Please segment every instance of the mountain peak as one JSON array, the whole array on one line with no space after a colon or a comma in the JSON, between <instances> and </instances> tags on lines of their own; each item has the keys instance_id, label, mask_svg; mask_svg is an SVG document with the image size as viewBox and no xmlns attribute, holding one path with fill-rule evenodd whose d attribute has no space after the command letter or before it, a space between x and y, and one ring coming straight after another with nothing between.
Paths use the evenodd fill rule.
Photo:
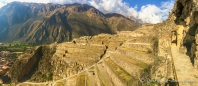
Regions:
<instances>
[{"instance_id":1,"label":"mountain peak","mask_svg":"<svg viewBox=\"0 0 198 86\"><path fill-rule=\"evenodd\" d=\"M0 11L2 11L0 14L0 25L4 25L0 27L0 41L10 42L15 41L23 42L40 43L47 43L58 42L69 41L73 39L73 38L77 38L81 36L91 36L96 35L102 33L115 33L118 31L124 31L128 30L130 31L134 30L139 26L127 18L119 14L115 14L115 12L113 15L109 16L109 14L105 15L101 12L95 8L86 4L77 4L79 3L71 4L66 4L64 5L48 3L49 4L28 3L16 2L12 2L3 7Z\"/></svg>"}]
</instances>

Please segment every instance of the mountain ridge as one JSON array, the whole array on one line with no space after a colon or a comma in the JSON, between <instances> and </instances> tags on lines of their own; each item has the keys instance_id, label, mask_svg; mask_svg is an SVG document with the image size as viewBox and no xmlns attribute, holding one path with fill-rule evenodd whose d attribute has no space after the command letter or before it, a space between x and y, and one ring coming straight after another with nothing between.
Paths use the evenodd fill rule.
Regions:
<instances>
[{"instance_id":1,"label":"mountain ridge","mask_svg":"<svg viewBox=\"0 0 198 86\"><path fill-rule=\"evenodd\" d=\"M91 36L96 35L102 33L108 33L113 34L117 32L118 31L132 31L136 29L139 25L138 25L131 20L125 17L120 14L104 14L95 8L91 6L84 4L76 4L78 3L65 5L53 4L49 3L47 4L29 3L13 2L8 4L0 9L1 13L0 14L0 24L2 25L0 28L0 41L7 42L17 41L21 42L36 43L49 43L58 42L69 41L73 39L74 38L78 38L82 36ZM113 15L111 17L107 16L109 15Z\"/></svg>"}]
</instances>

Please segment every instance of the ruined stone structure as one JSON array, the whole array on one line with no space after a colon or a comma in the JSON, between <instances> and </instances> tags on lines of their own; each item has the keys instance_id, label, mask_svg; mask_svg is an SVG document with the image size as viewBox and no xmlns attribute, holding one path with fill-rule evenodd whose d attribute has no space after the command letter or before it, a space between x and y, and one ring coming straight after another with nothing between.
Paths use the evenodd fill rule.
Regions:
<instances>
[{"instance_id":1,"label":"ruined stone structure","mask_svg":"<svg viewBox=\"0 0 198 86\"><path fill-rule=\"evenodd\" d=\"M45 50L41 49L42 51L42 57L39 63L34 63L40 65L35 67L35 71L33 75L25 74L20 73L26 73L31 69L25 70L16 68L26 66L18 64L21 60L23 64L28 64L28 62L23 63L24 59L29 61L29 59L36 55L37 50L27 57L30 58L24 58L25 54L22 55L17 61L11 70L8 74L13 82L18 81L25 78L22 76L28 75L29 77L28 82L23 82L16 84L19 86L27 85L34 86L41 86L45 85L52 86L81 86L79 85L100 86L102 85L107 86L141 86L146 84L152 86L168 86L198 86L198 42L198 17L197 19L198 11L198 0L176 0L175 5L167 20L161 23L153 25L144 25L136 30L132 32L128 31L121 31L116 34L112 35L108 34L101 34L94 36L86 36L75 39L71 42L56 44L52 44L48 46L56 50L52 55L46 55ZM52 73L51 81L45 82L48 80L43 78L45 81L40 81L40 83L36 83L32 82L39 80L35 76L41 74L47 78ZM16 77L16 74L12 72L17 70L24 72L16 72L21 75ZM49 68L45 64L49 64L52 70L46 68ZM42 63L48 59L50 63ZM49 73L44 71L52 71ZM165 82L170 79L172 81ZM32 67L32 63L31 65L27 67ZM155 83L150 82L154 80Z\"/></svg>"},{"instance_id":2,"label":"ruined stone structure","mask_svg":"<svg viewBox=\"0 0 198 86\"><path fill-rule=\"evenodd\" d=\"M60 85L67 86L82 86L82 84L89 84L89 86L93 86L95 85L99 86L104 85L109 86L113 86L116 84L120 86L124 86L139 85L146 84L140 81L140 79L143 78L151 77L150 70L152 69L150 65L153 63L154 59L153 52L154 52L152 47L154 42L149 38L153 38L153 29L155 28L149 26L145 26L133 32L126 31L122 32L118 32L118 33L114 35L106 34L101 34L94 36L88 36L82 37L78 39L75 39L71 42L59 43L61 44L55 43L48 46L43 46L39 48L41 54L37 62L33 63L28 66L28 61L22 65L20 63L15 63L11 70L8 74L12 82L20 82L18 85L20 86L27 85L43 85L62 86ZM22 54L17 60L17 62L23 61L24 59L29 60L36 57L32 57L24 58L27 54L31 56L35 54L38 51L33 49L31 52ZM24 69L31 71L30 73L26 72L20 72L22 70L18 70L18 68L24 68L26 64L28 67ZM20 81L27 80L27 82L22 82ZM147 30L152 32L148 34ZM13 71L19 71L17 74ZM20 78L16 75L21 75Z\"/></svg>"}]
</instances>

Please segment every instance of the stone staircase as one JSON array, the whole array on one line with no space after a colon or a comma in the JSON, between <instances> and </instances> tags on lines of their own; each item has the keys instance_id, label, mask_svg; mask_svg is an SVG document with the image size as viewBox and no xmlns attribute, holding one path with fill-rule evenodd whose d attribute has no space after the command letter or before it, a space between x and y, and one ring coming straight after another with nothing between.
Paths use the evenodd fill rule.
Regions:
<instances>
[{"instance_id":1,"label":"stone staircase","mask_svg":"<svg viewBox=\"0 0 198 86\"><path fill-rule=\"evenodd\" d=\"M186 54L181 54L179 51L178 47L176 46L172 46L171 50L172 52L173 57L175 66L178 79L179 85L180 86L198 86L197 81L198 83L198 71L195 69L190 61L189 55L188 57Z\"/></svg>"}]
</instances>

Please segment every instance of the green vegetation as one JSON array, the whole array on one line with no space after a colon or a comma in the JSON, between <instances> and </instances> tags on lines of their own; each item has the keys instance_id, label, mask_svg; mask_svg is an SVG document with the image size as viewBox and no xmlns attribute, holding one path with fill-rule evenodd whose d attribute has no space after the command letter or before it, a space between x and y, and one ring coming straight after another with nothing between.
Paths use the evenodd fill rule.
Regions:
<instances>
[{"instance_id":1,"label":"green vegetation","mask_svg":"<svg viewBox=\"0 0 198 86\"><path fill-rule=\"evenodd\" d=\"M85 76L86 78L85 77L86 81L86 86L90 86L89 81L89 79L87 75Z\"/></svg>"},{"instance_id":2,"label":"green vegetation","mask_svg":"<svg viewBox=\"0 0 198 86\"><path fill-rule=\"evenodd\" d=\"M102 77L98 68L99 67L96 67L97 73L98 71L98 76L102 86L107 86L105 83L104 79Z\"/></svg>"},{"instance_id":3,"label":"green vegetation","mask_svg":"<svg viewBox=\"0 0 198 86\"><path fill-rule=\"evenodd\" d=\"M49 81L53 79L53 73L52 72L48 72L46 76L48 82Z\"/></svg>"},{"instance_id":4,"label":"green vegetation","mask_svg":"<svg viewBox=\"0 0 198 86\"><path fill-rule=\"evenodd\" d=\"M147 53L152 53L152 50L150 49L148 49Z\"/></svg>"},{"instance_id":5,"label":"green vegetation","mask_svg":"<svg viewBox=\"0 0 198 86\"><path fill-rule=\"evenodd\" d=\"M50 51L51 56L52 55L57 51L54 49Z\"/></svg>"},{"instance_id":6,"label":"green vegetation","mask_svg":"<svg viewBox=\"0 0 198 86\"><path fill-rule=\"evenodd\" d=\"M85 79L86 75L84 74L82 74L78 77L77 81L76 86L85 86Z\"/></svg>"},{"instance_id":7,"label":"green vegetation","mask_svg":"<svg viewBox=\"0 0 198 86\"><path fill-rule=\"evenodd\" d=\"M1 46L0 47L0 51L5 51L16 52L20 53L18 52L24 52L26 50L36 46L37 45L39 44L31 43L26 44L24 43L5 43L5 45Z\"/></svg>"},{"instance_id":8,"label":"green vegetation","mask_svg":"<svg viewBox=\"0 0 198 86\"><path fill-rule=\"evenodd\" d=\"M147 82L142 84L142 86L157 86L158 84L158 82L156 81L154 82Z\"/></svg>"},{"instance_id":9,"label":"green vegetation","mask_svg":"<svg viewBox=\"0 0 198 86\"><path fill-rule=\"evenodd\" d=\"M63 82L58 82L54 85L57 86L64 86Z\"/></svg>"},{"instance_id":10,"label":"green vegetation","mask_svg":"<svg viewBox=\"0 0 198 86\"><path fill-rule=\"evenodd\" d=\"M127 56L115 53L111 55L114 57L112 58L117 58L121 59L125 62L135 65L143 69L150 67L148 66L150 65L142 61L138 60L134 58L127 57Z\"/></svg>"},{"instance_id":11,"label":"green vegetation","mask_svg":"<svg viewBox=\"0 0 198 86\"><path fill-rule=\"evenodd\" d=\"M155 36L153 37L152 38L153 50L153 55L154 53L155 57L158 52L158 44L159 38Z\"/></svg>"},{"instance_id":12,"label":"green vegetation","mask_svg":"<svg viewBox=\"0 0 198 86\"><path fill-rule=\"evenodd\" d=\"M31 43L26 44L22 43L5 43L4 45L0 46L0 51L9 51L12 53L5 57L8 58L9 58L15 61L19 55L26 51L28 49L30 49L35 46L39 44Z\"/></svg>"},{"instance_id":13,"label":"green vegetation","mask_svg":"<svg viewBox=\"0 0 198 86\"><path fill-rule=\"evenodd\" d=\"M14 53L10 53L12 54L7 55L7 58L9 58L14 61L17 59L18 55L19 54Z\"/></svg>"},{"instance_id":14,"label":"green vegetation","mask_svg":"<svg viewBox=\"0 0 198 86\"><path fill-rule=\"evenodd\" d=\"M149 65L143 62L132 58L122 57L126 62L132 63L132 64L137 66L143 69L147 68Z\"/></svg>"},{"instance_id":15,"label":"green vegetation","mask_svg":"<svg viewBox=\"0 0 198 86\"><path fill-rule=\"evenodd\" d=\"M48 48L44 46L43 48L42 46L42 52L46 52L48 49Z\"/></svg>"},{"instance_id":16,"label":"green vegetation","mask_svg":"<svg viewBox=\"0 0 198 86\"><path fill-rule=\"evenodd\" d=\"M135 49L129 48L122 46L121 47L122 50L126 50L132 52L136 52L142 54L149 54L151 53L147 51L143 51ZM151 52L152 52L152 51L151 50Z\"/></svg>"},{"instance_id":17,"label":"green vegetation","mask_svg":"<svg viewBox=\"0 0 198 86\"><path fill-rule=\"evenodd\" d=\"M53 54L49 53L50 52L51 52L55 49L48 47L50 46L42 46L39 53L42 53L40 54L41 58L36 64L38 64L38 68L37 68L32 72L34 72L32 76L31 77L30 81L43 82L49 81L53 80L53 77L56 76L53 72L52 66L50 62L51 58Z\"/></svg>"},{"instance_id":18,"label":"green vegetation","mask_svg":"<svg viewBox=\"0 0 198 86\"><path fill-rule=\"evenodd\" d=\"M105 58L105 61L107 64L111 69L120 79L122 81L128 85L131 86L132 82L134 84L133 82L135 82L135 78L132 76L130 74L120 67L109 58Z\"/></svg>"}]
</instances>

